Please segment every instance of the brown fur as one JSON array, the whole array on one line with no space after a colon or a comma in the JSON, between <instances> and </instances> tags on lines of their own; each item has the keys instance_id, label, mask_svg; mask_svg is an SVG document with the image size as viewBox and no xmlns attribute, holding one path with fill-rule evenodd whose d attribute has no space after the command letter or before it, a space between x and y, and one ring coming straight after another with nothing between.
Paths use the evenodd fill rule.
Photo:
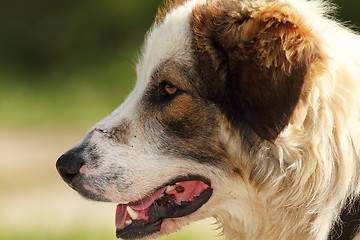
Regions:
<instances>
[{"instance_id":1,"label":"brown fur","mask_svg":"<svg viewBox=\"0 0 360 240\"><path fill-rule=\"evenodd\" d=\"M159 8L155 18L155 22L157 23L161 23L164 19L167 14L173 9L183 4L189 0L168 0L164 2L163 6Z\"/></svg>"},{"instance_id":2,"label":"brown fur","mask_svg":"<svg viewBox=\"0 0 360 240\"><path fill-rule=\"evenodd\" d=\"M245 120L260 136L273 142L288 123L301 95L306 76L309 72L309 66L320 59L319 52L315 42L309 32L302 25L295 15L291 15L287 5L281 7L285 9L268 7L251 15L240 12L239 1L225 1L197 7L194 11L193 26L197 47L203 52L208 52L214 66L218 68L224 63L227 67L231 86L235 89L234 98L243 112ZM259 119L259 115L264 116Z\"/></svg>"},{"instance_id":3,"label":"brown fur","mask_svg":"<svg viewBox=\"0 0 360 240\"><path fill-rule=\"evenodd\" d=\"M131 127L129 122L126 121L113 128L111 132L111 136L119 143L125 144L129 144L129 139L130 129Z\"/></svg>"}]
</instances>

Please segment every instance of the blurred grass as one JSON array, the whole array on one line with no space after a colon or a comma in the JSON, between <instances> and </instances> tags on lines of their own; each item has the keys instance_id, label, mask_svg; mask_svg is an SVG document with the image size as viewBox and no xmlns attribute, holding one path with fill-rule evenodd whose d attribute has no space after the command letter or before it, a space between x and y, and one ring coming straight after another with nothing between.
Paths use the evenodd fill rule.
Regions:
<instances>
[{"instance_id":1,"label":"blurred grass","mask_svg":"<svg viewBox=\"0 0 360 240\"><path fill-rule=\"evenodd\" d=\"M121 56L116 59L108 59L100 64L91 65L77 69L59 69L41 74L32 75L24 71L0 71L0 123L11 126L27 126L31 127L45 125L54 125L91 124L108 114L119 105L130 91L135 81L134 62L134 50L126 52L122 52ZM22 79L28 79L24 82Z\"/></svg>"},{"instance_id":2,"label":"blurred grass","mask_svg":"<svg viewBox=\"0 0 360 240\"><path fill-rule=\"evenodd\" d=\"M3 240L67 240L100 240L116 240L115 231L111 231L88 229L81 228L79 229L74 228L70 231L59 233L52 233L40 230L36 230L34 229L27 232L22 232L18 233L11 231L4 231L0 232L0 239ZM161 238L161 240L187 240L191 239L202 240L222 240L226 239L222 236L214 234L204 233L203 231L189 230L185 228L185 229L179 232Z\"/></svg>"},{"instance_id":3,"label":"blurred grass","mask_svg":"<svg viewBox=\"0 0 360 240\"><path fill-rule=\"evenodd\" d=\"M3 240L60 240L75 240L84 239L88 240L111 239L115 239L114 234L111 235L109 232L99 230L97 231L85 229L73 229L72 231L63 233L57 233L55 234L40 230L34 229L27 232L1 231L0 234L0 239Z\"/></svg>"}]
</instances>

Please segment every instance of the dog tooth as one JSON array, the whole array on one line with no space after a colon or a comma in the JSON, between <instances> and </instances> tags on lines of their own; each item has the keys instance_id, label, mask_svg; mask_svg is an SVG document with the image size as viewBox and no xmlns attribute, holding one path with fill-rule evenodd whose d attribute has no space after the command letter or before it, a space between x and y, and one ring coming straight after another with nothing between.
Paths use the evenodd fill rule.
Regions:
<instances>
[{"instance_id":1,"label":"dog tooth","mask_svg":"<svg viewBox=\"0 0 360 240\"><path fill-rule=\"evenodd\" d=\"M166 189L165 193L166 192L167 193L175 189L175 186L167 186Z\"/></svg>"},{"instance_id":2,"label":"dog tooth","mask_svg":"<svg viewBox=\"0 0 360 240\"><path fill-rule=\"evenodd\" d=\"M131 208L132 207L127 206L126 209L131 218L131 219L136 220L138 218L139 214L139 213Z\"/></svg>"},{"instance_id":3,"label":"dog tooth","mask_svg":"<svg viewBox=\"0 0 360 240\"><path fill-rule=\"evenodd\" d=\"M133 221L130 219L126 221L125 222L125 226L130 226L128 225L132 224Z\"/></svg>"}]
</instances>

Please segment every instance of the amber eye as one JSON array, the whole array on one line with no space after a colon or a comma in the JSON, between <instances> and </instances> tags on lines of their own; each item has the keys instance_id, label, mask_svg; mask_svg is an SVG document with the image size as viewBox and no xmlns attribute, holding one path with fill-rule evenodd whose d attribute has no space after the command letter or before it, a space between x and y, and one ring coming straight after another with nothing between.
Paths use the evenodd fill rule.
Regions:
<instances>
[{"instance_id":1,"label":"amber eye","mask_svg":"<svg viewBox=\"0 0 360 240\"><path fill-rule=\"evenodd\" d=\"M164 86L164 90L167 95L173 95L177 93L178 90L179 89L174 86L168 83L167 82Z\"/></svg>"},{"instance_id":2,"label":"amber eye","mask_svg":"<svg viewBox=\"0 0 360 240\"><path fill-rule=\"evenodd\" d=\"M168 101L177 96L180 91L177 87L167 82L161 82L159 88L159 95L160 101Z\"/></svg>"}]
</instances>

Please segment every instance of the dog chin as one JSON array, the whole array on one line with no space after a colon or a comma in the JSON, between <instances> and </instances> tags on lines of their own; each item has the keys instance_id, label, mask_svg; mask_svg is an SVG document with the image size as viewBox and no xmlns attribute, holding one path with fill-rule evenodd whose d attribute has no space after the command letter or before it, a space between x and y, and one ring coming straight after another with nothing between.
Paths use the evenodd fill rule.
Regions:
<instances>
[{"instance_id":1,"label":"dog chin","mask_svg":"<svg viewBox=\"0 0 360 240\"><path fill-rule=\"evenodd\" d=\"M194 219L193 216L198 214L196 213L193 214L182 218L170 219L165 219L161 225L161 229L159 231L152 234L144 237L142 238L138 238L138 240L152 240L159 239L159 238L176 232L180 230L184 227L188 225L192 222L200 220L200 218L198 219Z\"/></svg>"}]
</instances>

